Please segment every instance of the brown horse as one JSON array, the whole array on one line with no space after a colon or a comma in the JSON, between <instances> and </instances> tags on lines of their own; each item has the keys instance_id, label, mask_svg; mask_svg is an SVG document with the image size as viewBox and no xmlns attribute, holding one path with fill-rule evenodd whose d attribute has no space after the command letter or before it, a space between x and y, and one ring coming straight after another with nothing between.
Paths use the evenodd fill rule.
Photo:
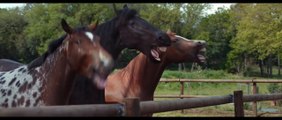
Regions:
<instances>
[{"instance_id":1,"label":"brown horse","mask_svg":"<svg viewBox=\"0 0 282 120\"><path fill-rule=\"evenodd\" d=\"M139 97L141 101L153 100L153 95L159 81L164 70L169 64L174 63L188 62L192 62L205 63L205 57L204 55L205 51L205 41L193 41L174 34L175 33L167 32L173 42L171 46L167 48L166 52L158 51L162 60L161 63L155 63L149 60L145 55L141 53L134 58L126 67L113 73L108 76L105 91L105 99L107 103L114 103L119 102L119 103L123 102L123 99L127 97Z\"/></svg>"},{"instance_id":2,"label":"brown horse","mask_svg":"<svg viewBox=\"0 0 282 120\"><path fill-rule=\"evenodd\" d=\"M74 75L78 74L91 79L92 83L101 88L105 88L105 80L110 71L113 67L113 60L109 53L106 52L101 46L99 40L100 38L96 35L94 35L93 31L97 24L88 26L90 27L85 27L73 29L67 24L65 20L61 20L62 27L67 34L63 39L59 39L60 42L56 41L51 43L56 49L51 53L47 56L45 62L41 65L37 67L28 67L28 65L23 65L13 70L5 72L0 72L0 105L5 108L12 107L32 107L44 105L63 105L67 104L73 82Z\"/></svg>"},{"instance_id":3,"label":"brown horse","mask_svg":"<svg viewBox=\"0 0 282 120\"><path fill-rule=\"evenodd\" d=\"M97 26L95 33L101 37L101 45L112 55L114 60L117 60L119 55L123 49L128 48L133 49L137 49L153 61L158 62L161 60L158 56L159 56L157 51L160 46L168 46L172 43L166 33L156 28L138 15L137 11L131 9L124 5L123 9L119 10L115 10L117 15L112 19L102 24ZM105 99L104 90L100 90L96 88L91 83L90 85L89 80L76 76L76 83L73 90L73 94L71 95L70 104L100 104L105 103ZM98 94L91 94L96 93Z\"/></svg>"},{"instance_id":4,"label":"brown horse","mask_svg":"<svg viewBox=\"0 0 282 120\"><path fill-rule=\"evenodd\" d=\"M110 20L97 26L94 32L101 37L100 44L112 55L114 60L117 60L119 55L123 49L128 48L132 49L136 49L140 51L149 58L153 61L158 62L161 60L159 57L157 50L163 46L169 46L171 42L168 35L164 32L156 28L149 23L138 15L138 14L135 10L129 9L126 5L120 10L116 10L116 16ZM82 76L76 75L74 80L75 82L72 94L70 98L69 104L92 104L97 103L101 104L105 102L104 98L104 90L97 89L93 84L91 84L89 80ZM40 65L44 62L45 58L48 54L52 53L52 49L42 56L38 58L32 62L31 67L35 67ZM5 64L15 64L10 62L5 62ZM0 68L2 64L3 65L0 61ZM91 94L95 92L97 94ZM9 69L10 68L4 68Z\"/></svg>"}]
</instances>

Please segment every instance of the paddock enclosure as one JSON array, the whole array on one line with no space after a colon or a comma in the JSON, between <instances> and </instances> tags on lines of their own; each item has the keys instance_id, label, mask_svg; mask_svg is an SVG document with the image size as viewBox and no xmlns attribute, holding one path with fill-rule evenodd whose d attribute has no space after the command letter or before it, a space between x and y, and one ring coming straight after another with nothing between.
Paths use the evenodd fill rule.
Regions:
<instances>
[{"instance_id":1,"label":"paddock enclosure","mask_svg":"<svg viewBox=\"0 0 282 120\"><path fill-rule=\"evenodd\" d=\"M185 98L184 96L180 96L181 99L168 100L154 101L139 101L139 98L126 98L123 103L119 104L99 104L79 105L57 106L48 106L32 108L14 108L0 109L0 116L139 116L143 114L150 113L157 113L177 110L188 109L226 104L230 103L234 103L234 117L243 117L244 115L243 102L253 102L275 100L282 100L282 93L272 94L263 94L243 95L243 91L235 91L227 95L221 96L205 96L193 98ZM267 81L259 80L252 80L248 81L242 80L237 81L228 81L234 83L238 82L249 83L267 83ZM176 83L177 80L170 79L162 79L161 81L166 82L171 81ZM178 81L183 82L196 82L195 80L188 80L178 79ZM197 82L202 81L207 82L212 82L212 80L199 80ZM269 82L274 82L281 83L278 80L268 81ZM228 82L223 80L218 82ZM155 97L160 97L159 95Z\"/></svg>"}]
</instances>

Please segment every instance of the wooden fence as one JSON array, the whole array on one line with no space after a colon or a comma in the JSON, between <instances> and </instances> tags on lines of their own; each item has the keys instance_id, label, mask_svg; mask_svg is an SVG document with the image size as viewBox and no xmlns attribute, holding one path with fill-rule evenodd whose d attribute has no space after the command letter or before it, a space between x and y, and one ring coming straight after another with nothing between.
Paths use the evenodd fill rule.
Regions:
<instances>
[{"instance_id":1,"label":"wooden fence","mask_svg":"<svg viewBox=\"0 0 282 120\"><path fill-rule=\"evenodd\" d=\"M251 83L252 85L252 91L253 95L258 94L258 88L257 83L282 83L282 80L274 79L267 79L269 80L261 79L257 79L255 78L251 80L232 80L214 79L165 79L163 78L159 81L162 82L179 82L180 84L180 95L156 95L153 97L158 98L182 98L180 99L187 98L203 97L207 97L208 96L192 95L184 95L184 83L187 82L197 82L214 83L245 83L248 85L248 89ZM257 102L255 101L253 101L252 108L254 112L255 116L257 116L258 115L257 110ZM182 111L183 113L183 110Z\"/></svg>"},{"instance_id":2,"label":"wooden fence","mask_svg":"<svg viewBox=\"0 0 282 120\"><path fill-rule=\"evenodd\" d=\"M163 112L177 110L193 108L211 106L225 104L230 103L234 103L235 113L235 117L243 117L244 115L243 106L243 102L261 101L270 100L277 100L282 99L282 94L273 94L265 95L261 94L251 95L243 95L242 91L235 91L233 95L217 96L198 98L180 99L174 100L148 101L140 102L138 98L126 98L124 104L114 104L82 105L60 106L50 106L31 108L4 108L0 109L0 116L59 116L139 116L143 114Z\"/></svg>"},{"instance_id":3,"label":"wooden fence","mask_svg":"<svg viewBox=\"0 0 282 120\"><path fill-rule=\"evenodd\" d=\"M200 79L195 80L191 79L162 79L161 82L180 82L181 86L181 95L176 95L156 96L154 97L159 97L182 98L182 99L172 100L152 101L148 101L140 102L138 98L131 98L125 99L124 104L107 104L85 105L80 105L58 106L48 106L32 108L4 108L0 109L0 116L139 116L143 114L163 112L177 110L178 110L218 105L230 103L234 103L235 115L237 117L244 117L243 102L254 102L253 107L256 116L257 114L257 109L256 102L259 101L274 100L278 100L282 99L282 94L267 94L269 95L261 94L257 94L257 83L282 83L282 80L255 80L257 79L249 80L222 80ZM253 87L253 95L243 95L242 91L235 91L233 95L217 96L205 97L207 96L201 96L198 98L192 98L195 97L199 97L199 96L184 95L184 82L197 82L220 83L245 83L249 84L252 83ZM186 97L190 99L183 99Z\"/></svg>"}]
</instances>

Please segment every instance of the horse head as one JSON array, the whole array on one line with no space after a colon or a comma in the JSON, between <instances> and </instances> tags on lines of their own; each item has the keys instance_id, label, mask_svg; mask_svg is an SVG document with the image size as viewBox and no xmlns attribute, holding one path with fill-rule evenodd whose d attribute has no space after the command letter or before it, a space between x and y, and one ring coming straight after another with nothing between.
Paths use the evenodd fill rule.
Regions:
<instances>
[{"instance_id":1,"label":"horse head","mask_svg":"<svg viewBox=\"0 0 282 120\"><path fill-rule=\"evenodd\" d=\"M202 40L190 40L181 36L177 35L174 33L170 31L167 31L167 33L171 39L172 43L172 45L167 49L166 56L169 61L177 63L182 62L196 62L200 64L202 64L206 62L205 52L206 50L206 42Z\"/></svg>"},{"instance_id":2,"label":"horse head","mask_svg":"<svg viewBox=\"0 0 282 120\"><path fill-rule=\"evenodd\" d=\"M97 23L91 25L85 30L78 29L74 29L69 26L63 18L61 22L61 23L64 30L67 34L66 38L64 41L65 46L63 50L66 56L67 60L66 62L70 65L71 69L88 78L93 80L93 81L97 86L99 88L104 88L106 78L113 68L114 64L112 63L114 62L110 54L104 50L102 46L100 44L100 37L94 34L93 31L95 30L96 26Z\"/></svg>"},{"instance_id":3,"label":"horse head","mask_svg":"<svg viewBox=\"0 0 282 120\"><path fill-rule=\"evenodd\" d=\"M119 45L124 47L133 49L134 48L140 51L150 58L151 60L156 61L160 61L159 55L156 51L160 48L170 46L171 42L167 34L164 32L156 28L145 20L138 16L137 10L129 9L126 4L121 10L117 11L116 21L117 19L116 27L119 32Z\"/></svg>"}]
</instances>

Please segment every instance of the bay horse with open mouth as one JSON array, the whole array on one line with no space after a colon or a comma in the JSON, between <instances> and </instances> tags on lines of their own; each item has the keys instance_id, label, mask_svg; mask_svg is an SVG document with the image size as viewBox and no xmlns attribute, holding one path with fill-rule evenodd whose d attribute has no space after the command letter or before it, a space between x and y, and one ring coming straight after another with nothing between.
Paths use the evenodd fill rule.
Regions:
<instances>
[{"instance_id":1,"label":"bay horse with open mouth","mask_svg":"<svg viewBox=\"0 0 282 120\"><path fill-rule=\"evenodd\" d=\"M160 62L159 53L156 51L163 48L161 47L169 46L171 43L169 36L164 32L156 28L146 21L138 16L138 14L135 10L131 9L124 5L123 9L117 11L115 8L116 16L110 20L97 26L94 32L101 38L100 42L102 47L112 55L114 60L116 61L119 55L123 49L128 48L132 49L136 49L140 51L145 55L152 61L156 62ZM73 87L73 91L70 99L69 104L73 105L74 104L100 104L105 103L104 89L100 89L95 86L86 78L77 74L75 77L75 83ZM44 61L44 57L40 57L33 61L32 66L36 66L41 65ZM0 61L0 69L3 64L13 64L16 62L2 61L1 65L1 59ZM47 52L44 56L48 55L49 52Z\"/></svg>"},{"instance_id":2,"label":"bay horse with open mouth","mask_svg":"<svg viewBox=\"0 0 282 120\"><path fill-rule=\"evenodd\" d=\"M66 105L70 94L72 85L74 81L73 77L76 73L90 79L89 81L99 87L103 87L107 76L111 71L114 65L111 55L102 48L99 41L100 38L92 32L96 28L96 24L85 27L74 29L69 26L63 18L61 22L62 27L67 34L50 44L49 49L53 49L52 52L47 55L42 65L36 67L28 65L24 65L12 70L4 72L0 72L0 106L4 108L17 107L32 107L39 106L62 105Z\"/></svg>"},{"instance_id":3,"label":"bay horse with open mouth","mask_svg":"<svg viewBox=\"0 0 282 120\"><path fill-rule=\"evenodd\" d=\"M173 42L171 46L169 46L165 52L159 51L161 62L157 63L150 61L148 57L141 53L131 60L129 64L125 67L113 73L108 76L105 91L105 99L107 103L122 103L124 98L129 97L136 97L140 98L140 101L149 101L153 100L154 92L157 86L162 74L164 70L168 65L172 63L191 62L196 62L202 64L205 62L205 58L204 54L206 49L205 46L205 41L189 40L183 37L177 35L169 31L167 33L170 37Z\"/></svg>"}]
</instances>

